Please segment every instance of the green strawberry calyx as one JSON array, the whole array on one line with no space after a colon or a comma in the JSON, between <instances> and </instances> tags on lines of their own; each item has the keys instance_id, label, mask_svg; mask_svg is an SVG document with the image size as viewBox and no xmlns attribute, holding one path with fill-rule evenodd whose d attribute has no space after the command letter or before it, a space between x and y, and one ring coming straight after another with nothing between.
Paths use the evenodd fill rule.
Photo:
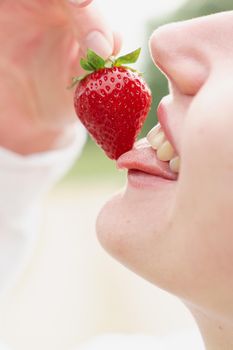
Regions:
<instances>
[{"instance_id":1,"label":"green strawberry calyx","mask_svg":"<svg viewBox=\"0 0 233 350\"><path fill-rule=\"evenodd\" d=\"M88 48L86 58L81 58L80 62L80 66L88 73L84 75L79 77L73 77L72 80L70 87L71 88L73 87L82 80L88 75L94 72L104 68L123 67L130 70L139 73L137 74L141 74L131 67L128 67L128 64L132 64L136 62L137 61L141 51L141 48L138 48L138 49L130 53L120 57L116 58L113 56L111 56L105 60L94 52L93 50L89 49Z\"/></svg>"}]
</instances>

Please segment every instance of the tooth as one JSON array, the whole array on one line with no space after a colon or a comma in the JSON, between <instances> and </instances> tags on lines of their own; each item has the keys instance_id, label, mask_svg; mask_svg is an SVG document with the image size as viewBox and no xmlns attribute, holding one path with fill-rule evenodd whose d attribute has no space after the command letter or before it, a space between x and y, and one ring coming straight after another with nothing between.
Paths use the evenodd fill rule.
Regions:
<instances>
[{"instance_id":1,"label":"tooth","mask_svg":"<svg viewBox=\"0 0 233 350\"><path fill-rule=\"evenodd\" d=\"M157 149L162 145L165 139L165 137L164 132L160 131L158 133L156 129L153 133L147 135L147 139L150 144L152 148L156 150Z\"/></svg>"},{"instance_id":2,"label":"tooth","mask_svg":"<svg viewBox=\"0 0 233 350\"><path fill-rule=\"evenodd\" d=\"M154 136L158 134L161 130L161 126L159 122L158 124L149 131L146 137L147 137L147 139L150 143L150 140L154 138Z\"/></svg>"},{"instance_id":3,"label":"tooth","mask_svg":"<svg viewBox=\"0 0 233 350\"><path fill-rule=\"evenodd\" d=\"M161 131L161 126L158 122L158 124L150 130L146 137L147 141L149 142L152 147L153 147L152 144L153 146L153 141L156 135L158 135Z\"/></svg>"},{"instance_id":4,"label":"tooth","mask_svg":"<svg viewBox=\"0 0 233 350\"><path fill-rule=\"evenodd\" d=\"M169 165L171 170L176 173L179 173L180 167L180 158L181 157L178 156L174 157L174 158L170 160Z\"/></svg>"},{"instance_id":5,"label":"tooth","mask_svg":"<svg viewBox=\"0 0 233 350\"><path fill-rule=\"evenodd\" d=\"M170 141L166 141L158 148L157 153L157 158L163 161L170 161L173 157L174 159L175 152L172 146L169 142Z\"/></svg>"},{"instance_id":6,"label":"tooth","mask_svg":"<svg viewBox=\"0 0 233 350\"><path fill-rule=\"evenodd\" d=\"M159 122L157 125L150 130L146 137L148 142L149 142L152 147L154 148L153 145L153 141L156 136L161 132L161 126Z\"/></svg>"}]
</instances>

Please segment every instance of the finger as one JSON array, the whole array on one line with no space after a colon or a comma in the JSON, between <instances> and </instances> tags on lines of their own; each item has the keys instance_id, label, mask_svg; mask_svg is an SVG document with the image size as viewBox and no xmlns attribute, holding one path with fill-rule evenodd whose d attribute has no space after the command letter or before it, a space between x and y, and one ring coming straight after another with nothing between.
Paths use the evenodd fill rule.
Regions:
<instances>
[{"instance_id":1,"label":"finger","mask_svg":"<svg viewBox=\"0 0 233 350\"><path fill-rule=\"evenodd\" d=\"M116 32L113 32L114 45L113 54L115 56L117 56L119 53L122 47L122 41L123 43L122 35L121 33L114 31Z\"/></svg>"},{"instance_id":2,"label":"finger","mask_svg":"<svg viewBox=\"0 0 233 350\"><path fill-rule=\"evenodd\" d=\"M80 48L78 44L77 45L73 45L72 51L70 55L70 66L68 67L68 71L67 78L68 76L67 83L68 86L74 76L78 76L85 73L84 72L80 65ZM117 32L114 32L113 35L114 41L112 54L115 56L118 55L122 45L122 39L121 35ZM67 56L66 54L65 62L67 63ZM82 57L82 52L81 55Z\"/></svg>"},{"instance_id":3,"label":"finger","mask_svg":"<svg viewBox=\"0 0 233 350\"><path fill-rule=\"evenodd\" d=\"M86 55L87 49L89 48L96 52L96 53L104 58L106 58L113 54L114 48L114 37L113 33L110 29L106 22L100 14L96 7L94 7L92 3L89 6L73 10L72 15L74 19L74 29L77 40L80 46L80 49L83 55Z\"/></svg>"}]
</instances>

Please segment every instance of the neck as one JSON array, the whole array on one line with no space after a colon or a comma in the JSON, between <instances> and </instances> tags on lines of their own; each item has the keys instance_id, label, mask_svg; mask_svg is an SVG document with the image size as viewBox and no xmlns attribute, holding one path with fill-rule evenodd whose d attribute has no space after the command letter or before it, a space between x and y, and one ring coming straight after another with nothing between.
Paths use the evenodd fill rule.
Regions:
<instances>
[{"instance_id":1,"label":"neck","mask_svg":"<svg viewBox=\"0 0 233 350\"><path fill-rule=\"evenodd\" d=\"M230 323L229 321L223 320L218 319L192 307L188 306L194 317L196 321L202 336L205 346L206 350L228 350L233 349L233 321Z\"/></svg>"}]
</instances>

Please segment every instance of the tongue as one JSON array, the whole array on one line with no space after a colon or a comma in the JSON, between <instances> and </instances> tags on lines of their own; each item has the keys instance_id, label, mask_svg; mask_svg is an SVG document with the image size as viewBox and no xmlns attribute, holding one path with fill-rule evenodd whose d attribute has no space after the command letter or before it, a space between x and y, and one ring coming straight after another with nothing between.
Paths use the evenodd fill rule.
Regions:
<instances>
[{"instance_id":1,"label":"tongue","mask_svg":"<svg viewBox=\"0 0 233 350\"><path fill-rule=\"evenodd\" d=\"M164 162L159 160L156 155L156 151L152 149L150 145L146 139L143 139L136 143L133 149L125 153L118 158L117 163L117 168L122 169L134 170L138 170L149 174L162 177L166 179L173 180L177 180L177 174L173 173L170 169L168 162Z\"/></svg>"}]
</instances>

